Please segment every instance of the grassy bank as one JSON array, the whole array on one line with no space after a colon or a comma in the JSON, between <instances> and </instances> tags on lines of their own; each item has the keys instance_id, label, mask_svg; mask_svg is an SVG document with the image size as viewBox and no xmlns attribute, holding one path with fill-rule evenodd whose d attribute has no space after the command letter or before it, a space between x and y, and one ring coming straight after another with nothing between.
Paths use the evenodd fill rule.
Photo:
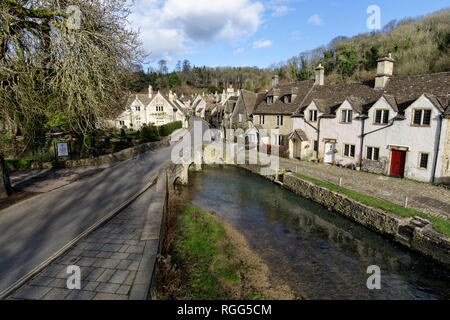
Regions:
<instances>
[{"instance_id":1,"label":"grassy bank","mask_svg":"<svg viewBox=\"0 0 450 320\"><path fill-rule=\"evenodd\" d=\"M179 214L171 218L173 224L168 226L168 230L163 248L163 255L158 264L157 281L158 282L158 299L194 300L236 300L289 299L296 299L289 287L279 283L271 283L268 268L262 262L247 246L244 239L225 222L215 214L209 213L190 205L179 205L176 210Z\"/></svg>"},{"instance_id":2,"label":"grassy bank","mask_svg":"<svg viewBox=\"0 0 450 320\"><path fill-rule=\"evenodd\" d=\"M450 237L450 222L413 209L408 208L388 202L378 198L373 197L351 190L320 180L296 173L294 175L301 179L311 182L315 184L333 191L336 191L362 203L369 206L387 211L403 217L410 217L419 216L428 220L433 223L433 228L438 232Z\"/></svg>"}]
</instances>

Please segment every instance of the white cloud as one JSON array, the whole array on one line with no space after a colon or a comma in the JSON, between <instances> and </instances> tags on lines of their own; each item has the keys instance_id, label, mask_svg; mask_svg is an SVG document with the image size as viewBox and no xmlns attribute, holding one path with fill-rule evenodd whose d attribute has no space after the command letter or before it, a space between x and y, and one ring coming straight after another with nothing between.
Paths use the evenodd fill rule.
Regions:
<instances>
[{"instance_id":1,"label":"white cloud","mask_svg":"<svg viewBox=\"0 0 450 320\"><path fill-rule=\"evenodd\" d=\"M273 12L271 14L272 17L279 17L283 16L292 11L296 11L295 10L294 8L287 7L289 6L281 5L283 6L273 6L272 8Z\"/></svg>"},{"instance_id":2,"label":"white cloud","mask_svg":"<svg viewBox=\"0 0 450 320\"><path fill-rule=\"evenodd\" d=\"M259 49L262 48L267 48L271 46L272 45L272 41L268 40L265 40L261 39L263 40L258 40L254 42L253 43L253 48Z\"/></svg>"},{"instance_id":3,"label":"white cloud","mask_svg":"<svg viewBox=\"0 0 450 320\"><path fill-rule=\"evenodd\" d=\"M309 23L319 26L323 24L323 20L322 19L318 14L315 14L309 18L308 23Z\"/></svg>"},{"instance_id":4,"label":"white cloud","mask_svg":"<svg viewBox=\"0 0 450 320\"><path fill-rule=\"evenodd\" d=\"M141 31L141 38L145 47L151 54L150 59L154 60L191 51L193 46L220 40L234 40L240 37L244 37L254 34L261 24L261 19L264 9L263 5L259 2L254 0L137 0L131 18L133 27L139 27Z\"/></svg>"}]
</instances>

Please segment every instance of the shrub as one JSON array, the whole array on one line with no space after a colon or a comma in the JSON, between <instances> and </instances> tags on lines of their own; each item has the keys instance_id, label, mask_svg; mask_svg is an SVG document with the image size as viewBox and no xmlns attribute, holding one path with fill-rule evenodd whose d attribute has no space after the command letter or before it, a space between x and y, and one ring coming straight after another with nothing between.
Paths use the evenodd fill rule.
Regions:
<instances>
[{"instance_id":1,"label":"shrub","mask_svg":"<svg viewBox=\"0 0 450 320\"><path fill-rule=\"evenodd\" d=\"M164 137L168 136L172 133L178 129L182 128L182 121L178 121L170 123L169 123L159 127L159 135Z\"/></svg>"},{"instance_id":2,"label":"shrub","mask_svg":"<svg viewBox=\"0 0 450 320\"><path fill-rule=\"evenodd\" d=\"M158 141L160 140L160 136L158 132L158 128L154 126L150 125L150 126L144 124L141 129L140 131L140 135L139 137L140 143L144 143Z\"/></svg>"}]
</instances>

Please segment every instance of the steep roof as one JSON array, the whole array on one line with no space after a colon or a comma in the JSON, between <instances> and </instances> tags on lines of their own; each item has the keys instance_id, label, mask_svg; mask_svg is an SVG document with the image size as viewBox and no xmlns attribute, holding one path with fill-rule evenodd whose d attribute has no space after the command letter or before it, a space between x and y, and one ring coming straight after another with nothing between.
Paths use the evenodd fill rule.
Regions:
<instances>
[{"instance_id":1,"label":"steep roof","mask_svg":"<svg viewBox=\"0 0 450 320\"><path fill-rule=\"evenodd\" d=\"M301 102L311 89L313 87L314 81L309 80L305 81L296 83L280 84L273 88L261 98L260 96L259 98L261 101L254 110L253 114L278 114L289 115L296 111ZM289 104L286 104L280 99L284 96L289 94L292 95L296 95L296 99ZM269 96L278 96L278 98L273 104L269 105L267 103L267 99L264 99Z\"/></svg>"},{"instance_id":2,"label":"steep roof","mask_svg":"<svg viewBox=\"0 0 450 320\"><path fill-rule=\"evenodd\" d=\"M361 83L347 83L315 86L302 105L301 105L293 116L302 116L304 109L313 101L315 101L320 111L326 114L333 114L340 105L347 99L359 113L366 113L373 105L377 101L383 96L388 102L398 113L403 114L406 109L424 93L431 101L435 101L442 105L434 96L448 96L450 93L450 72L432 74L402 77L392 77L388 82L384 89L374 89L374 81L369 81ZM446 110L442 106L441 111Z\"/></svg>"},{"instance_id":3,"label":"steep roof","mask_svg":"<svg viewBox=\"0 0 450 320\"><path fill-rule=\"evenodd\" d=\"M308 138L304 131L300 129L295 129L292 134L288 137L289 140L293 140L308 141Z\"/></svg>"}]
</instances>

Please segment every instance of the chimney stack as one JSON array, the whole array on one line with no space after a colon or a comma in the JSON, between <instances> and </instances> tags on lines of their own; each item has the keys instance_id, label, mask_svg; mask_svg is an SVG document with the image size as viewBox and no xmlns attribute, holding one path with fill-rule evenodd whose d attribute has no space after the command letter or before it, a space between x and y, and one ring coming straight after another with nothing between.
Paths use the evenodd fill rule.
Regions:
<instances>
[{"instance_id":1,"label":"chimney stack","mask_svg":"<svg viewBox=\"0 0 450 320\"><path fill-rule=\"evenodd\" d=\"M149 94L148 92L149 98L152 98L153 94L153 90L152 85L149 85Z\"/></svg>"},{"instance_id":2,"label":"chimney stack","mask_svg":"<svg viewBox=\"0 0 450 320\"><path fill-rule=\"evenodd\" d=\"M278 75L274 75L272 78L272 88L276 87L279 83L279 77Z\"/></svg>"},{"instance_id":3,"label":"chimney stack","mask_svg":"<svg viewBox=\"0 0 450 320\"><path fill-rule=\"evenodd\" d=\"M169 90L169 101L172 102L174 101L174 95L172 91L173 90Z\"/></svg>"},{"instance_id":4,"label":"chimney stack","mask_svg":"<svg viewBox=\"0 0 450 320\"><path fill-rule=\"evenodd\" d=\"M315 70L315 85L323 86L324 84L324 68L320 63L319 65Z\"/></svg>"},{"instance_id":5,"label":"chimney stack","mask_svg":"<svg viewBox=\"0 0 450 320\"><path fill-rule=\"evenodd\" d=\"M392 58L392 54L390 52L388 56L388 57L383 58L378 60L377 73L375 80L375 89L384 89L389 79L393 76L394 64L395 60Z\"/></svg>"}]
</instances>

